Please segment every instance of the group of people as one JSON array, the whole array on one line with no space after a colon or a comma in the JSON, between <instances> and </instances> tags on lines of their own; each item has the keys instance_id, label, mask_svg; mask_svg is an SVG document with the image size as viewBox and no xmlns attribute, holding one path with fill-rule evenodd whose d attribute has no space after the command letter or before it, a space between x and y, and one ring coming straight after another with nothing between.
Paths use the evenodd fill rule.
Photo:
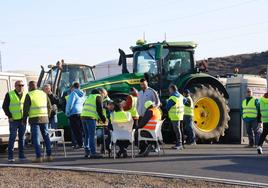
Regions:
<instances>
[{"instance_id":1,"label":"group of people","mask_svg":"<svg viewBox=\"0 0 268 188\"><path fill-rule=\"evenodd\" d=\"M193 101L190 96L190 92L186 89L183 95L179 93L176 85L170 85L169 90L170 96L165 107L162 106L158 95L156 91L148 86L147 80L141 78L140 83L141 90L137 91L135 88L131 88L128 96L124 99L119 99L111 100L108 96L108 92L103 88L94 89L88 96L80 89L80 84L76 82L71 86L69 95L65 96L65 113L68 118L71 127L73 148L78 149L84 149L86 158L99 158L103 156L97 154L95 141L96 127L100 125L105 126L107 135L105 142L105 149L110 152L111 137L110 133L113 129L113 124L120 122L121 123L126 123L133 120L133 128L135 131L135 142L140 148L139 156L146 156L152 151L158 150L156 143L143 141L138 144L138 129L143 129L139 133L144 137L152 137L149 130L154 130L156 125L163 117L160 108L167 110L169 118L175 134L176 143L172 148L178 150L183 150L183 122L187 139L188 144L195 144L195 137L193 127ZM51 161L52 157L51 146L48 129L51 128L57 129L56 114L60 99L52 93L50 84L46 84L42 90L39 90L35 81L29 82L29 93L24 92L24 83L19 79L15 84L15 89L7 93L4 100L3 107L4 112L8 116L10 125L10 134L8 146L8 162L15 162L13 154L15 140L18 132L19 144L19 160L26 160L24 153L25 132L27 120L31 128L31 139L35 149L36 158L33 162L41 162L44 160L41 156L40 141L40 130L46 149L46 161ZM127 148L130 143L127 141L119 141L117 144L120 149L116 155L119 157L127 157Z\"/></svg>"},{"instance_id":2,"label":"group of people","mask_svg":"<svg viewBox=\"0 0 268 188\"><path fill-rule=\"evenodd\" d=\"M107 127L108 131L103 131L102 134L107 134L105 142L105 149L110 152L110 142L111 137L110 133L113 129L113 123L126 123L133 120L133 128L135 130L135 143L138 144L138 129L144 129L139 133L144 137L153 137L150 134L150 130L154 130L156 125L162 118L162 112L160 109L161 103L158 95L156 91L148 86L148 82L144 79L140 79L140 83L141 91L138 92L135 88L130 88L129 94L125 100L119 99L111 100L108 96L108 92L103 88L93 89L90 94L86 97L82 90L80 90L79 83L73 83L70 94L65 97L66 101L66 107L65 112L69 120L71 126L74 146L75 149L84 148L86 158L97 158L102 157L96 153L96 145L95 140L96 128L99 124ZM189 90L185 90L183 95L179 93L177 87L174 85L170 85L169 88L170 97L167 102L166 109L175 134L176 144L171 148L179 150L183 150L183 128L182 124L183 122L187 135L187 142L190 144L195 144L195 136L193 128L193 115L194 105ZM139 147L139 156L147 156L151 151L160 150L154 142L140 142ZM121 141L117 143L120 149L117 154L117 157L127 157L127 148L130 143L126 141Z\"/></svg>"},{"instance_id":3,"label":"group of people","mask_svg":"<svg viewBox=\"0 0 268 188\"><path fill-rule=\"evenodd\" d=\"M242 102L242 118L247 131L248 139L249 143L247 147L257 147L257 151L259 155L263 153L262 146L268 133L268 92L263 95L260 99L254 98L252 89L248 88L247 90L246 97Z\"/></svg>"}]
</instances>

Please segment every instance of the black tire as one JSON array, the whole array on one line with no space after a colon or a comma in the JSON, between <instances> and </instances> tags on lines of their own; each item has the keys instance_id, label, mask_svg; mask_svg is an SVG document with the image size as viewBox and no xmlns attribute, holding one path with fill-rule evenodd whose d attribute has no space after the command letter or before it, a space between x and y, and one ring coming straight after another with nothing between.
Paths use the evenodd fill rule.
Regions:
<instances>
[{"instance_id":1,"label":"black tire","mask_svg":"<svg viewBox=\"0 0 268 188\"><path fill-rule=\"evenodd\" d=\"M0 145L0 153L5 153L7 149L8 145L6 144L2 145Z\"/></svg>"},{"instance_id":2,"label":"black tire","mask_svg":"<svg viewBox=\"0 0 268 188\"><path fill-rule=\"evenodd\" d=\"M196 136L202 141L219 141L219 138L225 134L225 131L228 127L228 122L230 119L228 112L229 114L229 108L227 104L227 100L224 98L223 94L220 93L217 88L215 88L210 85L205 86L203 85L197 85L191 88L192 96L194 103L195 103L200 99L206 97L212 99L217 105L219 109L220 113L220 118L218 124L215 129L214 129L209 132L205 132L199 129L195 126L194 125Z\"/></svg>"}]
</instances>

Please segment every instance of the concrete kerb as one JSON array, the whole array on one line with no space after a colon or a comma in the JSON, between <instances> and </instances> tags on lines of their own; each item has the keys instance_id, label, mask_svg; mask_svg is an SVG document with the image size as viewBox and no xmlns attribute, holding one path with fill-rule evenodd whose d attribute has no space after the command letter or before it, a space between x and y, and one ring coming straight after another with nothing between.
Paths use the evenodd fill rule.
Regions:
<instances>
[{"instance_id":1,"label":"concrete kerb","mask_svg":"<svg viewBox=\"0 0 268 188\"><path fill-rule=\"evenodd\" d=\"M149 172L137 171L121 170L113 169L91 168L82 167L64 166L52 166L33 164L0 164L0 167L6 167L33 168L37 169L54 170L64 170L80 172L104 173L111 174L118 174L135 175L146 176L162 178L176 179L191 180L196 180L209 182L214 183L218 183L230 185L237 185L251 187L268 187L268 183L261 183L255 182L243 181L228 179L224 179L209 177L195 176L189 175L171 174L165 173Z\"/></svg>"}]
</instances>

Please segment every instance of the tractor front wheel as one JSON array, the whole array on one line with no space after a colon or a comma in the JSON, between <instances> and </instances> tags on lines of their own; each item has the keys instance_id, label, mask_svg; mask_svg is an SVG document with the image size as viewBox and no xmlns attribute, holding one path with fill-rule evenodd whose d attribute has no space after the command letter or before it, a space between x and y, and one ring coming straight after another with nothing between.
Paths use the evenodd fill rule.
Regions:
<instances>
[{"instance_id":1,"label":"tractor front wheel","mask_svg":"<svg viewBox=\"0 0 268 188\"><path fill-rule=\"evenodd\" d=\"M206 86L202 85L198 85L191 89L193 94L194 108L194 124L196 135L199 139L204 140L210 140L219 141L220 136L224 136L225 129L229 128L228 127L228 122L230 119L228 112L229 112L229 108L226 100L221 93L210 85Z\"/></svg>"}]
</instances>

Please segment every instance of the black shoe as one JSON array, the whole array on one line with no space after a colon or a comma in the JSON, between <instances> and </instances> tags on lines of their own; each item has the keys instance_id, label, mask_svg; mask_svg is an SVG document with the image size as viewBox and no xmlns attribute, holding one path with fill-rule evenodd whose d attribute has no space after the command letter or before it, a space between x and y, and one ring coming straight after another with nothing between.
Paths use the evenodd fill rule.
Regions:
<instances>
[{"instance_id":1,"label":"black shoe","mask_svg":"<svg viewBox=\"0 0 268 188\"><path fill-rule=\"evenodd\" d=\"M128 157L127 152L125 149L123 152L123 158L127 158Z\"/></svg>"},{"instance_id":2,"label":"black shoe","mask_svg":"<svg viewBox=\"0 0 268 188\"><path fill-rule=\"evenodd\" d=\"M116 157L119 158L121 157L122 153L121 151L120 151L116 153Z\"/></svg>"},{"instance_id":3,"label":"black shoe","mask_svg":"<svg viewBox=\"0 0 268 188\"><path fill-rule=\"evenodd\" d=\"M84 158L89 158L90 157L87 153L86 155L85 153Z\"/></svg>"},{"instance_id":4,"label":"black shoe","mask_svg":"<svg viewBox=\"0 0 268 188\"><path fill-rule=\"evenodd\" d=\"M91 156L90 154L90 159L98 159L103 158L103 156L98 154L92 154Z\"/></svg>"}]
</instances>

